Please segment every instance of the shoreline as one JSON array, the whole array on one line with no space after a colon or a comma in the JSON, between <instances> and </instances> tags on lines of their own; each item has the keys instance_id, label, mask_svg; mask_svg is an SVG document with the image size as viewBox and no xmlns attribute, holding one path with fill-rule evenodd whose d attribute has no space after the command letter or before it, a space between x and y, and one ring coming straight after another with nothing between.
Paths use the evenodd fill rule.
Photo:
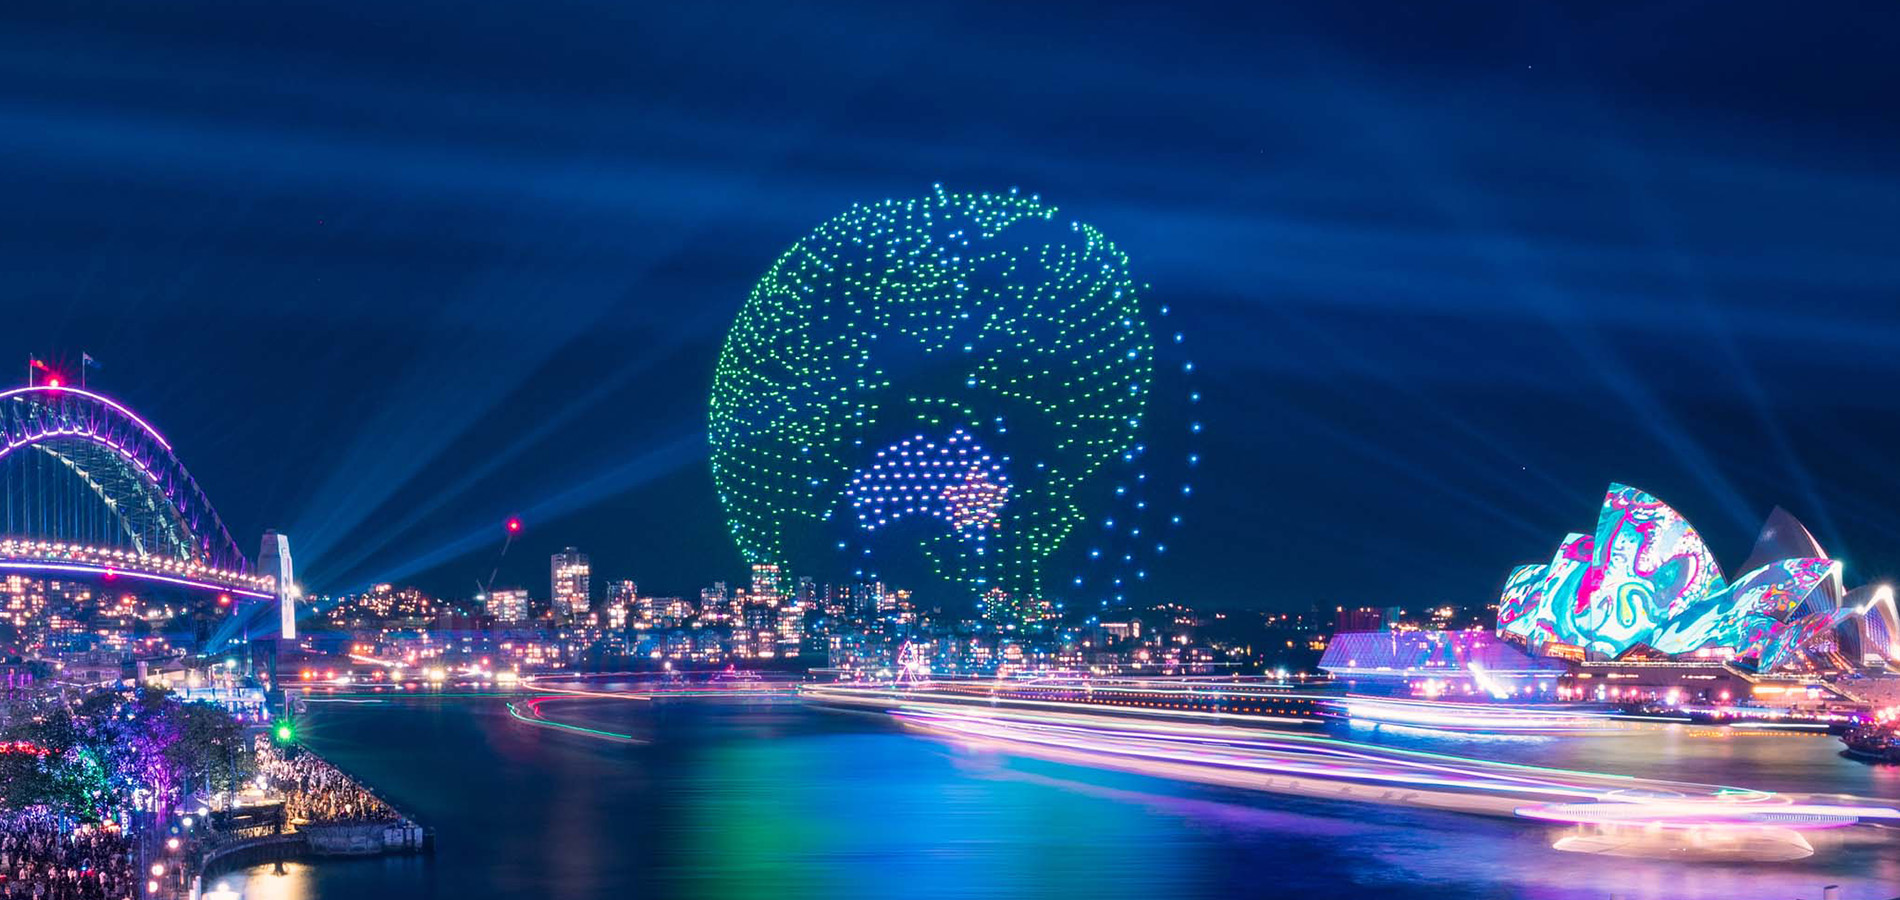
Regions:
<instances>
[{"instance_id":1,"label":"shoreline","mask_svg":"<svg viewBox=\"0 0 1900 900\"><path fill-rule=\"evenodd\" d=\"M207 895L207 882L221 888L218 877L257 865L326 859L432 855L435 847L435 833L356 774L349 771L308 747L299 747L299 753L310 756L345 780L352 789L361 791L394 812L396 819L382 820L292 823L282 800L252 809L276 808L270 832L231 839L202 849L194 861L188 896L196 900Z\"/></svg>"}]
</instances>

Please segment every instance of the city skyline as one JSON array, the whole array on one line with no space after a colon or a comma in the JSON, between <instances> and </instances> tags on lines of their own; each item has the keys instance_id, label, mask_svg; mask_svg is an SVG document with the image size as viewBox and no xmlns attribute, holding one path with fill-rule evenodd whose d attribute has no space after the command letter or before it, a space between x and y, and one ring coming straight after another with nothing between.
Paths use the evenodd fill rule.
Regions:
<instances>
[{"instance_id":1,"label":"city skyline","mask_svg":"<svg viewBox=\"0 0 1900 900\"><path fill-rule=\"evenodd\" d=\"M1251 3L521 0L89 0L0 10L0 368L0 594L0 895L38 900L327 900L365 897L1174 900L1343 896L1358 900L1900 900L1900 362L1897 6L1603 2Z\"/></svg>"},{"instance_id":2,"label":"city skyline","mask_svg":"<svg viewBox=\"0 0 1900 900\"><path fill-rule=\"evenodd\" d=\"M305 578L328 592L394 580L452 595L490 570L499 520L523 516L522 559L582 543L600 568L674 586L741 569L708 475L703 407L722 337L755 281L791 242L844 206L947 189L1035 192L1114 237L1195 348L1207 391L1206 492L1188 509L1177 562L1155 573L1160 595L1207 592L1290 609L1319 594L1370 603L1399 587L1439 599L1494 597L1501 570L1549 556L1544 544L1604 482L1643 483L1702 524L1719 556L1742 556L1756 521L1778 505L1800 516L1859 582L1900 573L1900 535L1880 515L1900 502L1880 449L1895 438L1888 247L1892 239L1885 77L1851 52L1737 64L1745 27L1708 36L1691 16L1647 24L1646 35L1700 35L1661 55L1620 30L1616 14L1464 13L1417 25L1431 40L1397 41L1338 11L1254 10L1246 46L1179 13L1093 24L1066 68L959 15L944 34L1018 64L1038 88L1023 96L985 80L969 54L946 54L943 82L916 87L941 121L896 116L899 58L869 47L832 47L824 32L768 8L752 12L777 33L693 58L620 52L646 39L609 30L557 57L526 47L508 61L541 72L526 103L480 75L453 84L515 117L507 138L424 103L401 39L371 35L330 66L301 51L336 35L202 27L214 14L186 6L95 33L51 10L19 27L70 50L70 67L49 72L15 55L9 81L41 102L13 112L15 158L44 176L14 199L8 329L0 358L42 357L74 374L91 354L90 383L159 422L245 544L270 527L293 537ZM1188 47L1219 70L1179 106L1170 62ZM1804 19L1778 31L1853 48L1874 30ZM434 38L448 60L488 59L476 31L451 27ZM848 115L872 138L829 166L827 134ZM264 103L256 79L308 85L297 104ZM1055 95L1084 98L1076 120L1036 115ZM752 101L713 85L765 85L785 70L800 73ZM946 38L916 23L890 24L913 47ZM785 55L836 50L839 68L793 65ZM818 106L765 102L786 90L841 98ZM775 141L746 142L738 123L767 123ZM343 111L366 105L386 124L367 130ZM1024 33L1061 33L1064 24L1031 16ZM631 99L679 85L684 102ZM629 101L653 116L594 115Z\"/></svg>"}]
</instances>

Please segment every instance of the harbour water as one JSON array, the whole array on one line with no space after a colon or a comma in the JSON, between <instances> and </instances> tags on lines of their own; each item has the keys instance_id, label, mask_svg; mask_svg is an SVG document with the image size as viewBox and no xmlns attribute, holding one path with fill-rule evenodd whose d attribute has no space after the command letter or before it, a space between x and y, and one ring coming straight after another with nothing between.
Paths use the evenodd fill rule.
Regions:
<instances>
[{"instance_id":1,"label":"harbour water","mask_svg":"<svg viewBox=\"0 0 1900 900\"><path fill-rule=\"evenodd\" d=\"M434 857L320 862L234 873L223 878L251 900L550 897L837 898L1174 898L1283 896L1321 898L1818 898L1825 884L1839 884L1841 900L1881 900L1900 896L1900 844L1891 832L1865 828L1812 834L1816 855L1794 862L1678 862L1589 856L1552 850L1555 829L1524 821L1293 798L1079 767L962 746L906 731L879 714L836 712L785 700L562 701L561 719L647 740L633 743L535 727L513 719L499 698L312 703L300 738L438 829ZM1353 729L1351 737L1467 756L1780 791L1843 793L1900 802L1900 769L1843 759L1832 737L1679 726L1643 726L1582 738L1457 737L1402 729Z\"/></svg>"}]
</instances>

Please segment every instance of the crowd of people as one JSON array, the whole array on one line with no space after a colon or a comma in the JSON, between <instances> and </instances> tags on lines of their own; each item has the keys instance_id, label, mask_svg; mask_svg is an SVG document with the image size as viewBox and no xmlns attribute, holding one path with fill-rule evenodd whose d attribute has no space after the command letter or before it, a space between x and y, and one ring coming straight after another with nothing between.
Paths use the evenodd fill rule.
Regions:
<instances>
[{"instance_id":1,"label":"crowd of people","mask_svg":"<svg viewBox=\"0 0 1900 900\"><path fill-rule=\"evenodd\" d=\"M132 842L114 826L75 825L43 810L0 813L0 898L28 900L120 900L137 896L141 890L135 879Z\"/></svg>"},{"instance_id":2,"label":"crowd of people","mask_svg":"<svg viewBox=\"0 0 1900 900\"><path fill-rule=\"evenodd\" d=\"M284 797L284 813L290 821L323 824L397 821L402 817L391 807L360 786L351 778L313 754L300 753L293 756L280 751L267 740L260 738L257 756L258 771L268 786Z\"/></svg>"}]
</instances>

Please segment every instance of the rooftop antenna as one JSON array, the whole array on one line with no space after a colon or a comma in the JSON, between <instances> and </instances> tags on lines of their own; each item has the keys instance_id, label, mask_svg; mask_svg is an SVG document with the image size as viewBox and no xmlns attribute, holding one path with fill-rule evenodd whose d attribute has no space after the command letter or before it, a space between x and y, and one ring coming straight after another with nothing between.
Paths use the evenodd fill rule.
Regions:
<instances>
[{"instance_id":1,"label":"rooftop antenna","mask_svg":"<svg viewBox=\"0 0 1900 900\"><path fill-rule=\"evenodd\" d=\"M519 517L511 517L505 522L505 536L503 545L497 557L495 565L485 586L482 586L482 594L492 593L492 586L498 574L500 564L511 546L514 538L521 530L522 524ZM482 584L478 580L478 585Z\"/></svg>"}]
</instances>

